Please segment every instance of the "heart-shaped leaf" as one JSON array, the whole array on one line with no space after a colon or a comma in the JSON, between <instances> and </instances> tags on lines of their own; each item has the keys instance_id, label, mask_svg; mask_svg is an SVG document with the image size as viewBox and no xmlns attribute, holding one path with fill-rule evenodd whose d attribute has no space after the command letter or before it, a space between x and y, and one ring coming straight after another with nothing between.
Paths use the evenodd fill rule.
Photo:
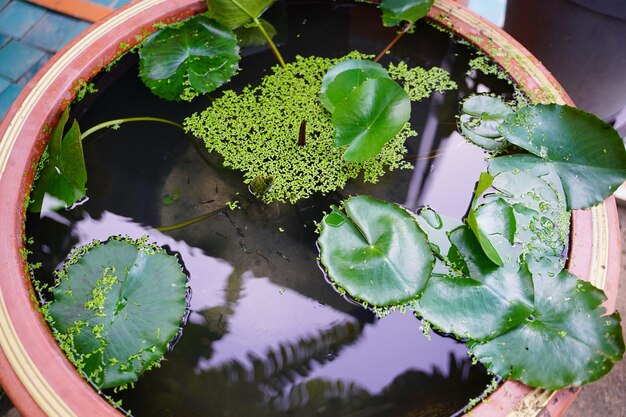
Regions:
<instances>
[{"instance_id":1,"label":"heart-shaped leaf","mask_svg":"<svg viewBox=\"0 0 626 417\"><path fill-rule=\"evenodd\" d=\"M552 171L557 173L561 179L570 209L586 208L597 204L612 194L626 179L626 153L623 142L619 135L611 126L594 115L572 107L553 104L541 105L523 108L508 117L504 123L499 127L499 131L507 141L525 149L536 156L518 155L497 158L490 163L497 170L510 170L504 167L512 167L523 170L532 169L539 164L546 164L538 169L543 172Z\"/></svg>"},{"instance_id":2,"label":"heart-shaped leaf","mask_svg":"<svg viewBox=\"0 0 626 417\"><path fill-rule=\"evenodd\" d=\"M515 268L502 268L495 265L486 257L476 238L466 225L450 231L444 231L449 237L452 246L446 261L453 266L452 273L446 275L440 274L432 274L421 297L414 303L413 308L417 315L428 321L436 328L446 333L452 334L460 338L470 338L474 340L486 340L509 330L525 320L532 311L533 294L531 276L523 264ZM453 257L456 252L466 264L461 269ZM428 231L429 240L432 239L430 231Z\"/></svg>"},{"instance_id":3,"label":"heart-shaped leaf","mask_svg":"<svg viewBox=\"0 0 626 417\"><path fill-rule=\"evenodd\" d=\"M461 114L459 121L459 128L463 136L471 142L479 146L488 151L497 151L505 149L508 145L497 129L514 110L499 97L484 95L475 95L468 98L462 103Z\"/></svg>"},{"instance_id":4,"label":"heart-shaped leaf","mask_svg":"<svg viewBox=\"0 0 626 417\"><path fill-rule=\"evenodd\" d=\"M166 253L163 249L147 244L143 240L137 241L114 238L105 243L95 242L87 246L76 249L62 270L57 273L59 285L53 290L54 300L47 305L48 317L62 348L77 367L95 384L101 388L116 387L133 381L163 357L171 340L178 334L182 319L187 309L187 279L176 257Z\"/></svg>"},{"instance_id":5,"label":"heart-shaped leaf","mask_svg":"<svg viewBox=\"0 0 626 417\"><path fill-rule=\"evenodd\" d=\"M618 313L604 316L605 310L600 304L606 299L602 292L589 283L578 279L564 270L557 277L533 276L534 294L533 312L521 325L485 343L471 343L472 354L498 376L507 376L531 386L557 390L570 386L577 386L596 380L610 371L614 364L622 358L624 351L624 344Z\"/></svg>"},{"instance_id":6,"label":"heart-shaped leaf","mask_svg":"<svg viewBox=\"0 0 626 417\"><path fill-rule=\"evenodd\" d=\"M367 79L376 78L390 78L388 73L380 64L367 60L360 60L351 59L340 62L331 68L322 80L322 84L320 92L320 100L323 106L330 112L334 112L336 104L346 98Z\"/></svg>"},{"instance_id":7,"label":"heart-shaped leaf","mask_svg":"<svg viewBox=\"0 0 626 417\"><path fill-rule=\"evenodd\" d=\"M375 78L364 81L351 95L336 105L332 118L332 123L335 128L334 144L338 147L348 145L343 157L346 161L357 162L363 162L377 155L385 144L393 138L403 127L410 118L411 108L410 100L406 92L394 80L383 78Z\"/></svg>"},{"instance_id":8,"label":"heart-shaped leaf","mask_svg":"<svg viewBox=\"0 0 626 417\"><path fill-rule=\"evenodd\" d=\"M382 0L380 3L380 8L383 12L382 18L384 26L390 27L399 25L403 21L412 23L425 16L434 3L434 0Z\"/></svg>"},{"instance_id":9,"label":"heart-shaped leaf","mask_svg":"<svg viewBox=\"0 0 626 417\"><path fill-rule=\"evenodd\" d=\"M375 306L386 306L403 303L415 297L423 288L430 275L434 260L426 236L419 227L414 217L404 209L394 204L378 200L368 196L355 196L345 202L345 212L335 209L323 219L319 239L320 259L327 271L330 278L353 297Z\"/></svg>"},{"instance_id":10,"label":"heart-shaped leaf","mask_svg":"<svg viewBox=\"0 0 626 417\"><path fill-rule=\"evenodd\" d=\"M239 51L236 38L233 32L203 15L198 15L185 22L179 27L164 28L148 39L139 52L140 62L140 77L153 93L166 100L177 100L191 98L198 94L211 92L222 85L232 77L238 69Z\"/></svg>"},{"instance_id":11,"label":"heart-shaped leaf","mask_svg":"<svg viewBox=\"0 0 626 417\"><path fill-rule=\"evenodd\" d=\"M40 212L46 194L50 203L48 208L54 210L69 207L85 197L87 176L82 145L81 134L78 124L75 120L68 132L63 135L66 124L69 117L69 106L63 113L53 132L48 148L48 159L45 166L39 175L31 196L31 202L28 209L32 212Z\"/></svg>"},{"instance_id":12,"label":"heart-shaped leaf","mask_svg":"<svg viewBox=\"0 0 626 417\"><path fill-rule=\"evenodd\" d=\"M273 0L209 0L207 3L207 15L211 18L219 22L223 25L231 29L237 28L254 19L258 18L273 2Z\"/></svg>"}]
</instances>

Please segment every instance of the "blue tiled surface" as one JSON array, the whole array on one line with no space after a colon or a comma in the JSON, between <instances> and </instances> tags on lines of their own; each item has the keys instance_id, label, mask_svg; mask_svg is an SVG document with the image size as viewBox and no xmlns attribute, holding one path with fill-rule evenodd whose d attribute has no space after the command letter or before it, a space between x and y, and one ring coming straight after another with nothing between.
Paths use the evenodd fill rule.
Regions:
<instances>
[{"instance_id":1,"label":"blue tiled surface","mask_svg":"<svg viewBox=\"0 0 626 417\"><path fill-rule=\"evenodd\" d=\"M23 40L28 43L44 50L51 52L57 51L90 25L88 23L76 19L52 12L46 12L42 19L25 34Z\"/></svg>"},{"instance_id":2,"label":"blue tiled surface","mask_svg":"<svg viewBox=\"0 0 626 417\"><path fill-rule=\"evenodd\" d=\"M14 39L0 49L0 75L9 79L15 83L38 62L45 56L45 52L30 46L18 40Z\"/></svg>"},{"instance_id":3,"label":"blue tiled surface","mask_svg":"<svg viewBox=\"0 0 626 417\"><path fill-rule=\"evenodd\" d=\"M15 38L20 38L26 34L45 14L45 9L35 5L18 0L16 0L7 5L0 13L0 32L6 35L9 35Z\"/></svg>"},{"instance_id":4,"label":"blue tiled surface","mask_svg":"<svg viewBox=\"0 0 626 417\"><path fill-rule=\"evenodd\" d=\"M21 90L34 76L37 72L50 58L57 51L90 25L90 23L50 11L22 0L0 0L0 119L2 119ZM99 3L114 7L116 1L127 2L123 0L106 0Z\"/></svg>"},{"instance_id":5,"label":"blue tiled surface","mask_svg":"<svg viewBox=\"0 0 626 417\"><path fill-rule=\"evenodd\" d=\"M0 77L0 94L1 94L12 84L11 81L2 77Z\"/></svg>"},{"instance_id":6,"label":"blue tiled surface","mask_svg":"<svg viewBox=\"0 0 626 417\"><path fill-rule=\"evenodd\" d=\"M17 97L22 89L22 87L16 84L12 84L4 90L0 95L0 111L2 111L2 116L6 113L13 102Z\"/></svg>"}]
</instances>

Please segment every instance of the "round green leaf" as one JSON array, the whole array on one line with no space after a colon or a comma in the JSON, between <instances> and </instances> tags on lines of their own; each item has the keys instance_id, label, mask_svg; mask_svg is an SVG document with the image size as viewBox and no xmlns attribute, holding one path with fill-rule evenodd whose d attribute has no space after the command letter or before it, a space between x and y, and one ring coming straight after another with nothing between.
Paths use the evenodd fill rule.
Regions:
<instances>
[{"instance_id":1,"label":"round green leaf","mask_svg":"<svg viewBox=\"0 0 626 417\"><path fill-rule=\"evenodd\" d=\"M586 208L599 203L612 194L626 179L626 153L623 142L619 135L611 126L594 115L572 107L549 104L523 108L508 117L498 130L507 141L527 150L538 157L517 157L513 160L497 161L497 166L501 163L515 164L518 169L532 169L535 164L546 164L548 169L557 173L561 179L570 209Z\"/></svg>"},{"instance_id":2,"label":"round green leaf","mask_svg":"<svg viewBox=\"0 0 626 417\"><path fill-rule=\"evenodd\" d=\"M452 334L460 338L470 338L474 340L485 340L501 334L521 323L532 311L532 280L527 268L516 264L517 268L500 268L493 264L484 254L476 238L466 225L448 232L451 244L466 264L467 271L462 273L457 266L454 272L447 274L433 274L422 295L413 306L414 311L421 317L443 332ZM453 264L454 260L448 258L446 262Z\"/></svg>"},{"instance_id":3,"label":"round green leaf","mask_svg":"<svg viewBox=\"0 0 626 417\"><path fill-rule=\"evenodd\" d=\"M380 64L367 60L360 60L350 59L340 62L331 68L322 80L322 84L320 92L320 100L323 106L330 112L334 112L336 104L346 98L359 86L367 79L378 78L390 78L388 73Z\"/></svg>"},{"instance_id":4,"label":"round green leaf","mask_svg":"<svg viewBox=\"0 0 626 417\"><path fill-rule=\"evenodd\" d=\"M241 47L258 46L265 46L268 42L259 27L261 25L271 40L277 34L277 30L271 23L264 19L258 19L258 24L254 23L242 26L238 28L234 31Z\"/></svg>"},{"instance_id":5,"label":"round green leaf","mask_svg":"<svg viewBox=\"0 0 626 417\"><path fill-rule=\"evenodd\" d=\"M164 28L151 37L140 49L140 77L153 93L166 100L179 100L184 97L211 92L226 82L238 71L239 49L234 33L216 22L202 15L198 15L185 22L179 27Z\"/></svg>"},{"instance_id":6,"label":"round green leaf","mask_svg":"<svg viewBox=\"0 0 626 417\"><path fill-rule=\"evenodd\" d=\"M115 238L105 243L95 242L87 246L76 249L62 270L58 272L58 286L53 290L54 300L47 305L49 319L61 346L75 365L95 384L101 388L114 387L134 381L145 371L156 364L164 355L170 342L178 333L187 308L187 279L176 257L168 254L162 249L139 241L124 240Z\"/></svg>"},{"instance_id":7,"label":"round green leaf","mask_svg":"<svg viewBox=\"0 0 626 417\"><path fill-rule=\"evenodd\" d=\"M610 371L614 364L622 358L624 351L624 344L618 312L607 316L601 304L605 299L604 293L587 282L579 280L565 270L556 277L533 276L535 297L533 312L521 325L485 343L472 343L471 348L472 354L498 376L509 376L530 386L556 390L571 386L578 386L596 380Z\"/></svg>"},{"instance_id":8,"label":"round green leaf","mask_svg":"<svg viewBox=\"0 0 626 417\"><path fill-rule=\"evenodd\" d=\"M505 149L508 145L499 132L498 127L503 123L507 116L513 112L512 108L501 99L502 98L486 95L474 95L465 100L462 104L461 113L459 120L459 128L463 136L471 142L489 151L497 151Z\"/></svg>"},{"instance_id":9,"label":"round green leaf","mask_svg":"<svg viewBox=\"0 0 626 417\"><path fill-rule=\"evenodd\" d=\"M404 209L394 204L378 200L368 196L355 196L345 202L345 213L336 209L323 219L319 239L320 259L327 271L330 278L353 297L375 306L387 306L405 302L415 297L423 288L430 275L433 265L434 259L425 235L419 227L414 217Z\"/></svg>"},{"instance_id":10,"label":"round green leaf","mask_svg":"<svg viewBox=\"0 0 626 417\"><path fill-rule=\"evenodd\" d=\"M207 15L230 29L235 29L254 19L258 18L273 2L273 0L211 0L207 2Z\"/></svg>"},{"instance_id":11,"label":"round green leaf","mask_svg":"<svg viewBox=\"0 0 626 417\"><path fill-rule=\"evenodd\" d=\"M357 162L363 162L377 155L385 144L396 135L410 118L411 109L410 100L406 92L394 80L383 78L373 78L365 81L353 91L350 96L336 105L332 118L332 123L335 128L334 144L338 147L348 145L343 157L346 161Z\"/></svg>"},{"instance_id":12,"label":"round green leaf","mask_svg":"<svg viewBox=\"0 0 626 417\"><path fill-rule=\"evenodd\" d=\"M384 26L397 26L403 21L412 23L425 16L434 3L434 0L382 0L380 3L380 8L383 12L382 18Z\"/></svg>"}]
</instances>

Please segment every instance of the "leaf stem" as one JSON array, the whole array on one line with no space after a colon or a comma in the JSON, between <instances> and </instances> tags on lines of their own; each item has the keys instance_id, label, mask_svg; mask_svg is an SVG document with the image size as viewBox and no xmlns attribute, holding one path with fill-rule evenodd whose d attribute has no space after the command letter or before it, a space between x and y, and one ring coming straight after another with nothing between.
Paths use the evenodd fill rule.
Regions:
<instances>
[{"instance_id":1,"label":"leaf stem","mask_svg":"<svg viewBox=\"0 0 626 417\"><path fill-rule=\"evenodd\" d=\"M117 119L108 121L94 126L86 131L81 135L81 140L85 139L92 134L100 130L112 127L118 126L124 123L148 121L157 122L163 123L175 126L181 129L184 129L183 126L178 123L165 119L153 117L136 117L132 118Z\"/></svg>"},{"instance_id":2,"label":"leaf stem","mask_svg":"<svg viewBox=\"0 0 626 417\"><path fill-rule=\"evenodd\" d=\"M374 62L379 62L379 60L383 58L386 53L399 41L402 36L410 31L413 26L413 22L409 22L402 31L398 33L396 37L385 47L373 61Z\"/></svg>"},{"instance_id":3,"label":"leaf stem","mask_svg":"<svg viewBox=\"0 0 626 417\"><path fill-rule=\"evenodd\" d=\"M119 127L121 124L133 122L157 122L171 125L179 128L184 131L184 127L179 123L166 119L154 117L135 117L131 118L116 119L101 123L96 125L81 134L81 140L85 140L86 138L100 130L111 128ZM199 147L194 137L187 133L186 132L186 137L190 140L196 152L205 162L209 166L213 166L203 149Z\"/></svg>"},{"instance_id":4,"label":"leaf stem","mask_svg":"<svg viewBox=\"0 0 626 417\"><path fill-rule=\"evenodd\" d=\"M265 38L272 50L280 65L284 68L286 65L284 60L277 47L259 20L256 16L253 20L262 34Z\"/></svg>"},{"instance_id":5,"label":"leaf stem","mask_svg":"<svg viewBox=\"0 0 626 417\"><path fill-rule=\"evenodd\" d=\"M167 232L180 229L194 224L207 219L214 217L223 213L227 206L220 208L204 214L187 220L173 225L154 228L161 232Z\"/></svg>"}]
</instances>

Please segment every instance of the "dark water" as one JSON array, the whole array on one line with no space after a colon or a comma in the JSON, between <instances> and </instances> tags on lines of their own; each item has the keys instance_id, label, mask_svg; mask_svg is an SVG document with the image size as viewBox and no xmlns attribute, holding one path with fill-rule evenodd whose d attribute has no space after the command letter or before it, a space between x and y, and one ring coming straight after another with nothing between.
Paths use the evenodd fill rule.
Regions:
<instances>
[{"instance_id":1,"label":"dark water","mask_svg":"<svg viewBox=\"0 0 626 417\"><path fill-rule=\"evenodd\" d=\"M420 321L410 315L394 314L380 321L370 312L342 298L327 284L316 263L314 224L329 205L350 194L366 193L414 208L427 204L444 214L462 216L467 209L475 181L485 166L482 153L462 140L454 129L459 100L475 90L511 94L508 83L476 73L466 74L474 51L425 24L419 24L414 35L404 37L384 60L407 62L410 66L445 67L459 85L459 89L413 105L413 126L420 135L409 144L409 158L416 168L387 175L375 186L354 182L339 192L291 204L261 204L249 195L238 173L220 168L219 156L211 155L211 167L198 157L187 139L175 128L157 124L132 124L91 137L84 145L89 177L87 201L74 209L28 218L27 231L35 240L33 260L44 263L37 276L44 282L66 257L72 247L121 233L133 237L149 234L151 240L179 253L190 275L192 293L190 318L175 349L167 355L161 366L142 377L131 390L112 395L139 416L451 416L463 409L469 400L480 395L492 378L479 366L471 366L464 344L433 334L430 341L419 331ZM378 53L395 34L393 29L381 29L379 12L371 6L317 1L277 4L265 15L278 29L279 48L289 62L296 54L340 57L355 48L365 53ZM96 83L100 91L75 106L73 112L83 129L117 117L158 116L178 120L211 104L206 97L190 103L166 103L151 95L137 78L136 56L127 56L112 72L102 75ZM268 49L243 50L242 72L226 86L236 90L259 79L276 62ZM184 229L163 234L153 228L174 224L223 206L239 192L240 207ZM163 204L167 195L181 195L173 204Z\"/></svg>"}]
</instances>

